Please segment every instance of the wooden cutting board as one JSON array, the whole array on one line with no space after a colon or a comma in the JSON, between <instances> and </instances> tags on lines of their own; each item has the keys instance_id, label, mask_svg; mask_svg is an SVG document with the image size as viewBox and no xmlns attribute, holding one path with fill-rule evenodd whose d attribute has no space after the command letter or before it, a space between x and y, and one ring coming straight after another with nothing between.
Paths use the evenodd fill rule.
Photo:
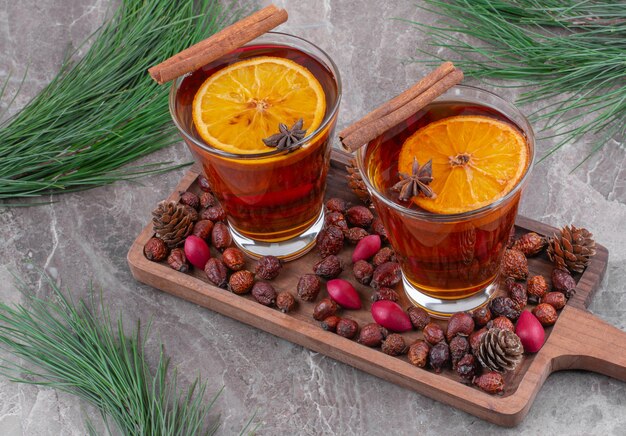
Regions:
<instances>
[{"instance_id":1,"label":"wooden cutting board","mask_svg":"<svg viewBox=\"0 0 626 436\"><path fill-rule=\"evenodd\" d=\"M577 282L576 293L561 312L556 324L547 330L547 342L537 354L526 356L517 370L505 374L506 387L502 396L489 395L472 386L459 383L457 375L448 369L441 374L412 366L405 357L392 357L381 352L379 348L368 348L353 341L323 330L312 317L314 303L299 302L295 311L286 314L259 304L249 295L239 296L209 284L203 272L195 270L186 274L172 270L167 264L148 261L143 254L143 246L153 234L152 224L148 223L129 250L128 260L133 276L139 281L330 357L389 381L460 409L486 420L504 426L513 426L519 423L527 413L537 393L548 376L554 371L576 369L593 371L626 381L626 333L604 322L586 310L607 268L608 250L597 244L597 253L583 274L576 276ZM356 204L358 200L347 187L345 166L351 155L334 150L328 177L327 197L342 197ZM286 264L273 285L278 290L288 290L295 294L297 281L303 274L312 272L312 265L320 258L314 250L302 258ZM348 268L339 276L354 282L365 306L359 311L343 311L344 315L357 321L361 326L373 321L369 312L371 289L351 280L350 255L352 247L346 247L340 255ZM545 224L520 216L516 223L516 232L520 234L531 231L550 236L557 230ZM194 168L185 175L168 199L178 201L180 191L199 191L196 181L198 170ZM550 281L552 265L543 253L528 260L531 274L542 274ZM408 344L421 336L421 332L402 333ZM253 268L255 262L248 258L247 269ZM403 307L408 307L408 301L399 301ZM323 289L317 301L326 294Z\"/></svg>"}]
</instances>

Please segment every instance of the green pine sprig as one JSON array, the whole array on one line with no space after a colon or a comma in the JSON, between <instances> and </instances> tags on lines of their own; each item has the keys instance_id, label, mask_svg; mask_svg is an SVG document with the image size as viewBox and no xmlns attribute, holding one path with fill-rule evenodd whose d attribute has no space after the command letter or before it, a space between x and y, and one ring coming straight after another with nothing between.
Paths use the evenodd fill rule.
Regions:
<instances>
[{"instance_id":1,"label":"green pine sprig","mask_svg":"<svg viewBox=\"0 0 626 436\"><path fill-rule=\"evenodd\" d=\"M560 138L543 158L547 157L567 143L575 141L588 134L598 135L602 138L592 152L597 151L612 138L622 142L626 133L626 5L623 1L599 0L425 0L431 7L423 8L439 16L439 20L434 24L411 22L428 36L431 49L422 51L432 59L436 50L442 47L452 54L454 61L468 76L516 81L529 88L519 99L518 103L541 102L541 108L530 116L543 124L545 130Z\"/></svg>"},{"instance_id":2,"label":"green pine sprig","mask_svg":"<svg viewBox=\"0 0 626 436\"><path fill-rule=\"evenodd\" d=\"M239 17L243 9L232 5L224 7L219 0L122 0L119 10L92 36L93 43L80 60L76 52L70 55L52 81L18 113L0 124L0 206L10 204L2 200L36 197L46 194L75 191L178 168L183 165L172 162L125 166L141 157L177 142L179 138L168 111L168 86L157 86L146 72L148 68L217 31ZM0 99L6 92L9 77L0 81Z\"/></svg>"}]
</instances>

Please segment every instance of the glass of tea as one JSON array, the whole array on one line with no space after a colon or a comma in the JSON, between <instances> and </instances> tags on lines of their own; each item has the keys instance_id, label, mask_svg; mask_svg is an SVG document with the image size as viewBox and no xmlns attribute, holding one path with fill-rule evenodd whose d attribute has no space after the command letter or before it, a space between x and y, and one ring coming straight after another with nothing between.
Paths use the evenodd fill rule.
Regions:
<instances>
[{"instance_id":1,"label":"glass of tea","mask_svg":"<svg viewBox=\"0 0 626 436\"><path fill-rule=\"evenodd\" d=\"M401 265L405 293L412 303L424 308L436 317L447 317L458 311L467 311L486 304L498 289L500 265L517 212L522 189L526 184L534 159L534 135L528 120L511 104L494 94L474 87L458 86L451 89L404 122L389 130L360 149L357 154L357 162L376 209L388 232L390 242Z\"/></svg>"},{"instance_id":2,"label":"glass of tea","mask_svg":"<svg viewBox=\"0 0 626 436\"><path fill-rule=\"evenodd\" d=\"M306 40L283 33L269 32L198 70L176 80L172 85L169 104L173 119L196 160L201 166L215 196L226 213L234 242L250 256L274 255L284 260L294 259L311 250L324 221L323 202L333 136L341 95L341 84L338 69L330 57L319 48Z\"/></svg>"}]
</instances>

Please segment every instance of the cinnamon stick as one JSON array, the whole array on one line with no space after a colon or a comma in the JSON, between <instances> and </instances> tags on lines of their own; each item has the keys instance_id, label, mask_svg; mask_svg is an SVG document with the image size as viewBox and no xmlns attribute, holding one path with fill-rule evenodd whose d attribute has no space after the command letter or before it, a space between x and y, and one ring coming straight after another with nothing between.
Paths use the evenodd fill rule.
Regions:
<instances>
[{"instance_id":1,"label":"cinnamon stick","mask_svg":"<svg viewBox=\"0 0 626 436\"><path fill-rule=\"evenodd\" d=\"M208 38L180 52L159 64L148 69L149 74L157 83L162 84L174 79L182 75L196 70L228 53L274 28L287 20L288 16L286 10L270 5L243 19L229 26Z\"/></svg>"},{"instance_id":2,"label":"cinnamon stick","mask_svg":"<svg viewBox=\"0 0 626 436\"><path fill-rule=\"evenodd\" d=\"M408 118L424 107L433 100L455 85L461 82L463 78L463 74L461 70L455 68L452 63L446 62L410 88L377 108L352 125L341 131L339 135L343 147L348 151L352 152Z\"/></svg>"}]
</instances>

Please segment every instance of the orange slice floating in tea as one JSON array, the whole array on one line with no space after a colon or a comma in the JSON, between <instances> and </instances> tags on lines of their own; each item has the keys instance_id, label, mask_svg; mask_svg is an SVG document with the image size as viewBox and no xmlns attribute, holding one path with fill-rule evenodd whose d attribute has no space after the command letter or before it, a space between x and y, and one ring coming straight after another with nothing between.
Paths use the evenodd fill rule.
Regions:
<instances>
[{"instance_id":1,"label":"orange slice floating in tea","mask_svg":"<svg viewBox=\"0 0 626 436\"><path fill-rule=\"evenodd\" d=\"M427 211L440 214L452 214L475 210L490 204L509 193L522 177L529 162L529 150L525 139L520 131L508 123L484 116L453 116L429 124L419 129L404 142L399 157L399 171L411 175L414 157L422 166L432 159L432 173L433 179L430 185L437 198L427 198L422 195L412 197L412 201L418 206Z\"/></svg>"},{"instance_id":2,"label":"orange slice floating in tea","mask_svg":"<svg viewBox=\"0 0 626 436\"><path fill-rule=\"evenodd\" d=\"M216 72L205 81L196 93L193 103L193 120L199 134L205 142L217 148L228 152L242 154L262 153L274 150L265 145L262 140L278 132L279 122L291 127L298 119L303 118L303 129L309 134L319 127L323 120L326 107L325 96L322 86L308 69L288 59L275 57L258 57L235 63Z\"/></svg>"}]
</instances>

